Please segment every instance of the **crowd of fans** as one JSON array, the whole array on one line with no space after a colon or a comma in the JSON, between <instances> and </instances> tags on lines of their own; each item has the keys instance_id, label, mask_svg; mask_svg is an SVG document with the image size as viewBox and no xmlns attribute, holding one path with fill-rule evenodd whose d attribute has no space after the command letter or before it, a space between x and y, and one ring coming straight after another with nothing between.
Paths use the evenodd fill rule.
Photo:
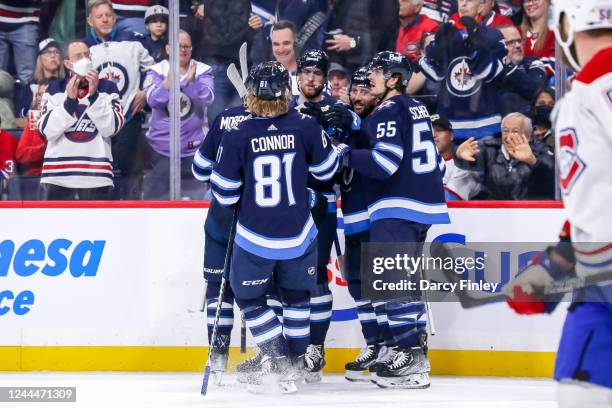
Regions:
<instances>
[{"instance_id":1,"label":"crowd of fans","mask_svg":"<svg viewBox=\"0 0 612 408\"><path fill-rule=\"evenodd\" d=\"M249 64L276 59L291 72L294 94L299 94L296 73L298 56L307 49L323 49L331 60L326 91L334 98L350 105L350 80L352 73L367 63L376 52L390 49L406 55L413 63L413 74L406 92L425 103L431 115L438 148L446 163L447 199L554 199L554 144L550 117L554 102L554 36L546 25L550 0L184 0L180 2L179 58L180 62L181 170L184 198L202 199L205 191L189 172L192 158L215 117L226 108L242 103L226 74L229 64L239 65L239 49L243 42L249 43ZM3 199L91 198L91 194L82 188L112 187L100 198L125 199L168 199L170 169L169 76L168 1L159 0L0 0L0 191ZM110 133L97 136L111 163L110 174L100 165L87 164L87 150L62 150L52 135L61 115L52 111L53 105L41 110L41 100L73 92L79 105L70 107L74 115L59 129L77 143L92 136L87 133L89 119L95 124L117 119L117 126L104 122ZM109 92L112 83L119 99L100 99L87 92L87 84ZM83 68L83 84L71 83L68 72ZM74 66L85 55L92 66ZM50 193L54 185L68 190L59 195ZM73 25L65 26L66 15L75 16ZM100 84L89 76L92 69L98 73ZM100 116L88 113L99 108Z\"/></svg>"}]
</instances>

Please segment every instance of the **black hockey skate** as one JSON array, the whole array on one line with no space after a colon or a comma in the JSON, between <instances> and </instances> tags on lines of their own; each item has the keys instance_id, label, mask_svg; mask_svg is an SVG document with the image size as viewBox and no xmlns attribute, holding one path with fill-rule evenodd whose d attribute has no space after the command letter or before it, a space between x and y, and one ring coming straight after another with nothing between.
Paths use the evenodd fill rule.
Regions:
<instances>
[{"instance_id":1,"label":"black hockey skate","mask_svg":"<svg viewBox=\"0 0 612 408\"><path fill-rule=\"evenodd\" d=\"M248 383L250 377L255 373L261 369L261 362L264 355L258 348L257 353L253 356L241 363L236 366L237 375L237 381L241 383Z\"/></svg>"},{"instance_id":2,"label":"black hockey skate","mask_svg":"<svg viewBox=\"0 0 612 408\"><path fill-rule=\"evenodd\" d=\"M375 362L369 367L370 377L370 381L376 385L377 379L377 374L378 370L382 369L385 365L387 363L393 359L397 353L398 347L386 346L382 345L379 349L378 355Z\"/></svg>"},{"instance_id":3,"label":"black hockey skate","mask_svg":"<svg viewBox=\"0 0 612 408\"><path fill-rule=\"evenodd\" d=\"M281 393L294 393L298 390L297 385L303 378L301 373L304 366L304 356L300 356L297 360L292 361L286 356L273 357L268 355L262 354L258 370L254 372L248 377L247 390L252 393L259 394L277 391Z\"/></svg>"},{"instance_id":4,"label":"black hockey skate","mask_svg":"<svg viewBox=\"0 0 612 408\"><path fill-rule=\"evenodd\" d=\"M213 383L220 386L223 375L227 369L229 350L230 336L226 335L217 335L212 350L210 358L211 375L213 379Z\"/></svg>"},{"instance_id":5,"label":"black hockey skate","mask_svg":"<svg viewBox=\"0 0 612 408\"><path fill-rule=\"evenodd\" d=\"M380 345L369 345L361 350L361 352L354 361L350 362L345 365L345 377L348 381L355 382L363 381L370 382L370 374L365 375L363 371L367 371L376 361L380 350Z\"/></svg>"},{"instance_id":6,"label":"black hockey skate","mask_svg":"<svg viewBox=\"0 0 612 408\"><path fill-rule=\"evenodd\" d=\"M312 345L312 344L307 347L306 353L304 356L304 378L307 383L311 383L320 382L322 379L322 370L325 365L325 353L323 345Z\"/></svg>"},{"instance_id":7,"label":"black hockey skate","mask_svg":"<svg viewBox=\"0 0 612 408\"><path fill-rule=\"evenodd\" d=\"M430 364L421 346L413 348L398 348L396 353L393 359L382 366L377 372L377 385L382 388L394 388L413 389L428 388L430 385L429 373L430 369Z\"/></svg>"}]
</instances>

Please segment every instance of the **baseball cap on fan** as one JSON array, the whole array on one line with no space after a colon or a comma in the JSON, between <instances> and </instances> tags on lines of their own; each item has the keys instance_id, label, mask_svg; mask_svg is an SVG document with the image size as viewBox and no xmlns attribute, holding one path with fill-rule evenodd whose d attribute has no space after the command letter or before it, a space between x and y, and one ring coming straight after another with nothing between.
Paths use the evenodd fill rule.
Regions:
<instances>
[{"instance_id":1,"label":"baseball cap on fan","mask_svg":"<svg viewBox=\"0 0 612 408\"><path fill-rule=\"evenodd\" d=\"M38 49L38 53L39 55L45 52L48 48L53 47L57 48L60 52L61 53L62 51L61 44L52 38L48 38L39 42Z\"/></svg>"},{"instance_id":2,"label":"baseball cap on fan","mask_svg":"<svg viewBox=\"0 0 612 408\"><path fill-rule=\"evenodd\" d=\"M145 13L145 24L148 24L150 20L156 17L160 17L166 21L167 23L169 20L169 10L165 7L161 5L155 5L148 8Z\"/></svg>"},{"instance_id":3,"label":"baseball cap on fan","mask_svg":"<svg viewBox=\"0 0 612 408\"><path fill-rule=\"evenodd\" d=\"M332 74L338 76L343 77L347 77L347 72L345 68L341 65L337 63L332 62L329 67L328 72L328 76L332 76Z\"/></svg>"},{"instance_id":4,"label":"baseball cap on fan","mask_svg":"<svg viewBox=\"0 0 612 408\"><path fill-rule=\"evenodd\" d=\"M436 114L434 114L430 116L430 118L433 126L436 126L446 130L452 131L453 130L452 125L448 118L442 115Z\"/></svg>"}]
</instances>

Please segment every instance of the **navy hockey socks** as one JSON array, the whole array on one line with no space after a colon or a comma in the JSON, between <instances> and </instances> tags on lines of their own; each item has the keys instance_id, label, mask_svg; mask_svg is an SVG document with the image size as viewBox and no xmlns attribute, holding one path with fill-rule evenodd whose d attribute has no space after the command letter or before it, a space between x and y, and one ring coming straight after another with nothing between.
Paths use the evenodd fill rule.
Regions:
<instances>
[{"instance_id":1,"label":"navy hockey socks","mask_svg":"<svg viewBox=\"0 0 612 408\"><path fill-rule=\"evenodd\" d=\"M386 346L394 346L395 344L394 338L392 333L390 329L387 315L385 307L385 303L381 302L375 302L371 304L373 305L378 325L380 335L379 340L382 339L382 340Z\"/></svg>"},{"instance_id":2,"label":"navy hockey socks","mask_svg":"<svg viewBox=\"0 0 612 408\"><path fill-rule=\"evenodd\" d=\"M220 317L218 323L217 334L223 336L230 336L234 321L234 311L233 307L234 301L234 295L228 283L226 284L221 309ZM220 282L214 282L208 281L206 292L206 303L207 325L208 339L210 344L216 312L220 287Z\"/></svg>"},{"instance_id":3,"label":"navy hockey socks","mask_svg":"<svg viewBox=\"0 0 612 408\"><path fill-rule=\"evenodd\" d=\"M332 307L333 303L332 299L332 295L327 283L323 284L317 286L317 290L311 294L310 303L310 343L314 345L323 345L331 322L332 314Z\"/></svg>"},{"instance_id":4,"label":"navy hockey socks","mask_svg":"<svg viewBox=\"0 0 612 408\"><path fill-rule=\"evenodd\" d=\"M367 345L374 345L379 343L380 339L380 329L375 311L371 301L366 299L361 299L359 300L355 299L357 307L357 312L363 335Z\"/></svg>"},{"instance_id":5,"label":"navy hockey socks","mask_svg":"<svg viewBox=\"0 0 612 408\"><path fill-rule=\"evenodd\" d=\"M281 295L283 303L283 331L291 352L293 356L298 356L305 353L307 347L310 343L310 294L306 291L297 291L282 289Z\"/></svg>"},{"instance_id":6,"label":"navy hockey socks","mask_svg":"<svg viewBox=\"0 0 612 408\"><path fill-rule=\"evenodd\" d=\"M402 347L412 347L419 346L420 334L425 330L426 322L424 319L425 311L425 302L392 301L385 304L385 309L387 313L389 327L392 333L396 345Z\"/></svg>"},{"instance_id":7,"label":"navy hockey socks","mask_svg":"<svg viewBox=\"0 0 612 408\"><path fill-rule=\"evenodd\" d=\"M246 324L250 331L256 344L263 353L272 356L280 356L287 355L288 348L287 342L283 336L283 328L279 320L273 310L265 304L265 297L260 299L256 299L246 300L236 299L244 315Z\"/></svg>"}]
</instances>

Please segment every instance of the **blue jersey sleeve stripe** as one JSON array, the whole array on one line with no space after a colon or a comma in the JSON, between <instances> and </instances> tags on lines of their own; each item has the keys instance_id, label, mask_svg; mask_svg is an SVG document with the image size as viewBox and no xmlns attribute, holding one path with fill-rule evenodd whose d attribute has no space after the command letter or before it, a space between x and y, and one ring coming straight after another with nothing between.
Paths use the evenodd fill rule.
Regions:
<instances>
[{"instance_id":1,"label":"blue jersey sleeve stripe","mask_svg":"<svg viewBox=\"0 0 612 408\"><path fill-rule=\"evenodd\" d=\"M398 157L401 161L403 158L404 151L402 147L394 144L380 142L375 144L374 149L377 150L382 151L389 152L393 154Z\"/></svg>"},{"instance_id":2,"label":"blue jersey sleeve stripe","mask_svg":"<svg viewBox=\"0 0 612 408\"><path fill-rule=\"evenodd\" d=\"M212 168L213 162L205 157L204 157L200 151L197 151L194 157L193 162L199 167L204 169L207 168Z\"/></svg>"},{"instance_id":3,"label":"blue jersey sleeve stripe","mask_svg":"<svg viewBox=\"0 0 612 408\"><path fill-rule=\"evenodd\" d=\"M372 156L374 160L384 171L390 175L392 175L398 170L399 166L389 159L374 149L372 152Z\"/></svg>"},{"instance_id":4,"label":"blue jersey sleeve stripe","mask_svg":"<svg viewBox=\"0 0 612 408\"><path fill-rule=\"evenodd\" d=\"M331 167L335 164L337 164L338 157L336 151L332 147L329 154L325 160L321 163L317 165L311 166L309 167L309 171L314 174L317 173L322 173L327 171Z\"/></svg>"},{"instance_id":5,"label":"blue jersey sleeve stripe","mask_svg":"<svg viewBox=\"0 0 612 408\"><path fill-rule=\"evenodd\" d=\"M218 192L213 189L212 193L215 198L220 204L225 206L232 205L238 202L240 195L226 197L219 194L218 193Z\"/></svg>"},{"instance_id":6,"label":"blue jersey sleeve stripe","mask_svg":"<svg viewBox=\"0 0 612 408\"><path fill-rule=\"evenodd\" d=\"M319 173L312 173L312 174L315 179L323 181L331 179L337 171L338 170L339 162L335 161L334 165L329 172L323 174Z\"/></svg>"},{"instance_id":7,"label":"blue jersey sleeve stripe","mask_svg":"<svg viewBox=\"0 0 612 408\"><path fill-rule=\"evenodd\" d=\"M241 187L243 181L236 180L232 180L224 177L220 175L215 171L213 169L210 179L212 183L221 189L226 190L235 190Z\"/></svg>"},{"instance_id":8,"label":"blue jersey sleeve stripe","mask_svg":"<svg viewBox=\"0 0 612 408\"><path fill-rule=\"evenodd\" d=\"M194 162L194 164L192 164L192 173L197 180L201 181L206 182L210 180L210 171L203 170L197 167Z\"/></svg>"}]
</instances>

